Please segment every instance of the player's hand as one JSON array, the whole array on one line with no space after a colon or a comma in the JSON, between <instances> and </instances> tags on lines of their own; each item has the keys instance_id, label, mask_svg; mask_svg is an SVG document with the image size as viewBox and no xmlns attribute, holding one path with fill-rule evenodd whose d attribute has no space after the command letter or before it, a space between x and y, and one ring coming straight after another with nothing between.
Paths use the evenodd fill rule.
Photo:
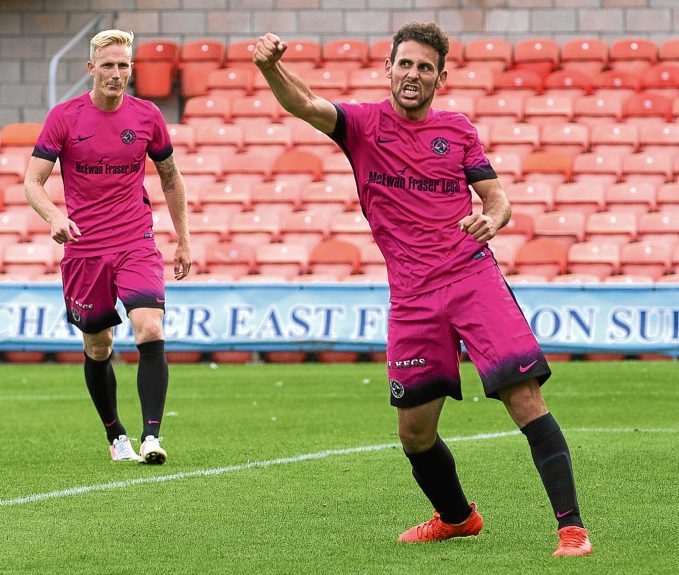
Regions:
<instances>
[{"instance_id":1,"label":"player's hand","mask_svg":"<svg viewBox=\"0 0 679 575\"><path fill-rule=\"evenodd\" d=\"M471 234L475 240L481 243L486 242L493 238L498 231L498 226L494 219L488 215L478 214L473 214L466 217L459 221L458 225L461 231Z\"/></svg>"},{"instance_id":2,"label":"player's hand","mask_svg":"<svg viewBox=\"0 0 679 575\"><path fill-rule=\"evenodd\" d=\"M180 244L176 248L174 256L174 276L177 281L181 280L189 274L192 261L190 249L188 246Z\"/></svg>"},{"instance_id":3,"label":"player's hand","mask_svg":"<svg viewBox=\"0 0 679 575\"><path fill-rule=\"evenodd\" d=\"M268 33L259 38L253 54L253 62L262 70L270 69L282 56L287 49L288 44L272 33Z\"/></svg>"},{"instance_id":4,"label":"player's hand","mask_svg":"<svg viewBox=\"0 0 679 575\"><path fill-rule=\"evenodd\" d=\"M67 242L77 243L81 233L75 223L64 215L60 213L58 216L52 218L50 222L50 231L52 239L58 243L63 244Z\"/></svg>"}]
</instances>

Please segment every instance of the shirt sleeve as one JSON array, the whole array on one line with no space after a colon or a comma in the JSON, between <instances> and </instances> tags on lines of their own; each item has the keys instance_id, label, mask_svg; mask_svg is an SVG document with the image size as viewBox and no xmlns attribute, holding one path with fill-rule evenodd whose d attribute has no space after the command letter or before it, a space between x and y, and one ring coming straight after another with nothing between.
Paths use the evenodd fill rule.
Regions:
<instances>
[{"instance_id":1,"label":"shirt sleeve","mask_svg":"<svg viewBox=\"0 0 679 575\"><path fill-rule=\"evenodd\" d=\"M497 178L497 175L485 153L484 149L479 139L477 129L469 122L469 129L470 139L465 151L464 163L463 167L466 178L469 184L479 181Z\"/></svg>"},{"instance_id":2,"label":"shirt sleeve","mask_svg":"<svg viewBox=\"0 0 679 575\"><path fill-rule=\"evenodd\" d=\"M67 134L64 122L63 117L58 108L53 108L48 114L42 128L33 151L32 156L54 162L56 162L62 151Z\"/></svg>"},{"instance_id":3,"label":"shirt sleeve","mask_svg":"<svg viewBox=\"0 0 679 575\"><path fill-rule=\"evenodd\" d=\"M172 155L173 149L166 123L159 108L153 104L153 135L148 147L148 155L152 161L159 162L164 160Z\"/></svg>"}]
</instances>

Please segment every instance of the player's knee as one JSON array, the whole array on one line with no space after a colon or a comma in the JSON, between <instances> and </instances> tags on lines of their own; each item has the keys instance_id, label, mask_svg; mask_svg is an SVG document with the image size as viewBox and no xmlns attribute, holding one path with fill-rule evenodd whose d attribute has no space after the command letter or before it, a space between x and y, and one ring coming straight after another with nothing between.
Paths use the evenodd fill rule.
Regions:
<instances>
[{"instance_id":1,"label":"player's knee","mask_svg":"<svg viewBox=\"0 0 679 575\"><path fill-rule=\"evenodd\" d=\"M89 344L85 344L85 352L87 356L96 361L103 361L109 358L112 352L112 344L98 343L91 343Z\"/></svg>"},{"instance_id":2,"label":"player's knee","mask_svg":"<svg viewBox=\"0 0 679 575\"><path fill-rule=\"evenodd\" d=\"M436 430L432 432L428 430L408 428L399 428L399 436L402 446L406 453L416 453L428 450L436 440Z\"/></svg>"},{"instance_id":3,"label":"player's knee","mask_svg":"<svg viewBox=\"0 0 679 575\"><path fill-rule=\"evenodd\" d=\"M135 331L135 339L137 344L149 342L163 339L162 324L154 320L147 320L138 325Z\"/></svg>"}]
</instances>

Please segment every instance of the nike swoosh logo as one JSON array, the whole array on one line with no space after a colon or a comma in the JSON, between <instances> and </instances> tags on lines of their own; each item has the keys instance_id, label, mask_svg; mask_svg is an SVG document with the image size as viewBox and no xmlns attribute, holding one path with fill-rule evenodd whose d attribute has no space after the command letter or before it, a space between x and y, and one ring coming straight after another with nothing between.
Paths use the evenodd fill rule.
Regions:
<instances>
[{"instance_id":1,"label":"nike swoosh logo","mask_svg":"<svg viewBox=\"0 0 679 575\"><path fill-rule=\"evenodd\" d=\"M380 143L387 143L396 141L396 139L394 138L385 138L381 136L378 136L377 138L377 142Z\"/></svg>"},{"instance_id":2,"label":"nike swoosh logo","mask_svg":"<svg viewBox=\"0 0 679 575\"><path fill-rule=\"evenodd\" d=\"M525 373L527 371L539 361L537 360L535 360L526 366L525 367L521 365L519 366L519 370L521 373Z\"/></svg>"},{"instance_id":3,"label":"nike swoosh logo","mask_svg":"<svg viewBox=\"0 0 679 575\"><path fill-rule=\"evenodd\" d=\"M93 135L85 136L78 136L77 140L80 142L87 140L93 137L94 137L94 133Z\"/></svg>"},{"instance_id":4,"label":"nike swoosh logo","mask_svg":"<svg viewBox=\"0 0 679 575\"><path fill-rule=\"evenodd\" d=\"M563 512L558 512L556 513L556 517L559 519L564 517L572 513L573 511L573 509L571 509L567 511L562 513Z\"/></svg>"},{"instance_id":5,"label":"nike swoosh logo","mask_svg":"<svg viewBox=\"0 0 679 575\"><path fill-rule=\"evenodd\" d=\"M159 303L165 303L165 299L162 299L156 298L156 302Z\"/></svg>"}]
</instances>

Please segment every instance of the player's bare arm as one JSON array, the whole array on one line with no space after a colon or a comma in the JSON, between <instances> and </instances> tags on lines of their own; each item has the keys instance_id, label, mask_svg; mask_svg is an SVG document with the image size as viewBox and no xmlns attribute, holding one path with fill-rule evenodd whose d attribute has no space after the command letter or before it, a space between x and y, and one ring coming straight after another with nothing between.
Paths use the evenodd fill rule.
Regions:
<instances>
[{"instance_id":1,"label":"player's bare arm","mask_svg":"<svg viewBox=\"0 0 679 575\"><path fill-rule=\"evenodd\" d=\"M66 242L78 242L77 236L81 235L77 225L64 214L50 199L45 189L44 185L52 171L54 166L54 162L33 156L29 160L24 181L26 199L31 206L50 226L50 235L57 243L62 244Z\"/></svg>"},{"instance_id":2,"label":"player's bare arm","mask_svg":"<svg viewBox=\"0 0 679 575\"><path fill-rule=\"evenodd\" d=\"M330 133L334 130L337 120L337 111L332 103L314 94L303 80L286 69L280 61L287 48L287 43L272 33L268 33L259 38L254 51L253 60L267 81L275 97L286 110L295 116L309 123L317 129L325 133Z\"/></svg>"},{"instance_id":3,"label":"player's bare arm","mask_svg":"<svg viewBox=\"0 0 679 575\"><path fill-rule=\"evenodd\" d=\"M494 178L471 183L474 190L482 200L483 206L482 214L473 214L462 219L459 223L460 229L470 234L479 242L486 242L493 238L501 228L505 226L509 220L511 215L510 205L505 193L498 179Z\"/></svg>"},{"instance_id":4,"label":"player's bare arm","mask_svg":"<svg viewBox=\"0 0 679 575\"><path fill-rule=\"evenodd\" d=\"M166 159L155 163L161 182L161 186L166 199L167 206L177 235L177 246L174 257L174 269L175 279L180 280L189 274L192 260L191 255L185 188L184 180L175 163L173 155Z\"/></svg>"}]
</instances>

